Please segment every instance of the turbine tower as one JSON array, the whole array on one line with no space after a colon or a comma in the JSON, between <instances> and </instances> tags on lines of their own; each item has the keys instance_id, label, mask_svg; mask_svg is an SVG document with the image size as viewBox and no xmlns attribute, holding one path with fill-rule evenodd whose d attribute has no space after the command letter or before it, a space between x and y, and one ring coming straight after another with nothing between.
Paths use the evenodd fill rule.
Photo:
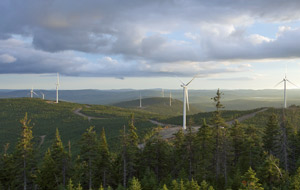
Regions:
<instances>
[{"instance_id":1,"label":"turbine tower","mask_svg":"<svg viewBox=\"0 0 300 190\"><path fill-rule=\"evenodd\" d=\"M30 98L33 98L33 94L34 90L33 92L33 86L30 92Z\"/></svg>"},{"instance_id":2,"label":"turbine tower","mask_svg":"<svg viewBox=\"0 0 300 190\"><path fill-rule=\"evenodd\" d=\"M56 90L56 103L58 103L58 94L59 80L59 73L57 73L57 77Z\"/></svg>"},{"instance_id":3,"label":"turbine tower","mask_svg":"<svg viewBox=\"0 0 300 190\"><path fill-rule=\"evenodd\" d=\"M164 99L164 89L162 89L162 96Z\"/></svg>"},{"instance_id":4,"label":"turbine tower","mask_svg":"<svg viewBox=\"0 0 300 190\"><path fill-rule=\"evenodd\" d=\"M142 101L141 92L140 95L140 108L142 108Z\"/></svg>"},{"instance_id":5,"label":"turbine tower","mask_svg":"<svg viewBox=\"0 0 300 190\"><path fill-rule=\"evenodd\" d=\"M170 90L170 97L169 104L171 108L172 102L172 95Z\"/></svg>"},{"instance_id":6,"label":"turbine tower","mask_svg":"<svg viewBox=\"0 0 300 190\"><path fill-rule=\"evenodd\" d=\"M37 97L39 95L35 93L33 89L33 86L32 89L30 91L30 97L33 98L34 93Z\"/></svg>"},{"instance_id":7,"label":"turbine tower","mask_svg":"<svg viewBox=\"0 0 300 190\"><path fill-rule=\"evenodd\" d=\"M181 83L181 87L183 88L183 128L185 131L186 127L186 108L187 106L189 112L189 107L188 92L188 88L187 88L190 83L197 77L197 75L193 77L192 80L191 80L187 83L186 84L181 81L182 85Z\"/></svg>"},{"instance_id":8,"label":"turbine tower","mask_svg":"<svg viewBox=\"0 0 300 190\"><path fill-rule=\"evenodd\" d=\"M285 76L282 81L281 81L277 84L274 86L276 87L283 82L284 84L284 108L287 108L287 92L286 94L287 87L286 89L287 85L287 81L288 82L293 85L297 87L298 89L299 87L287 79L286 73L285 72Z\"/></svg>"},{"instance_id":9,"label":"turbine tower","mask_svg":"<svg viewBox=\"0 0 300 190\"><path fill-rule=\"evenodd\" d=\"M45 96L46 95L42 92L41 91L42 98L44 101Z\"/></svg>"}]
</instances>

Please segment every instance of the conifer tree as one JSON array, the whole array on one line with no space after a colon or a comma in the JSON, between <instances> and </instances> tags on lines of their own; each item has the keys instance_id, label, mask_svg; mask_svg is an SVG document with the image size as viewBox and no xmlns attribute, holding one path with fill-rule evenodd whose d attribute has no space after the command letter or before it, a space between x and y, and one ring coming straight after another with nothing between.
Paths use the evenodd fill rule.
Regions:
<instances>
[{"instance_id":1,"label":"conifer tree","mask_svg":"<svg viewBox=\"0 0 300 190\"><path fill-rule=\"evenodd\" d=\"M128 138L126 133L126 129L125 124L122 132L121 130L122 151L122 159L123 163L122 164L123 168L122 172L123 170L123 187L122 187L119 185L118 190L120 186L121 189L122 188L124 187L125 189L127 186L127 165L128 155L127 148L128 150L128 145L127 138Z\"/></svg>"},{"instance_id":2,"label":"conifer tree","mask_svg":"<svg viewBox=\"0 0 300 190\"><path fill-rule=\"evenodd\" d=\"M83 189L80 183L79 183L76 189L74 190L83 190Z\"/></svg>"},{"instance_id":3,"label":"conifer tree","mask_svg":"<svg viewBox=\"0 0 300 190\"><path fill-rule=\"evenodd\" d=\"M39 170L38 174L37 181L39 188L44 189L48 189L48 190L57 188L59 184L58 181L58 179L56 177L57 171L56 169L54 159L53 161L50 149L48 149L43 159L42 165Z\"/></svg>"},{"instance_id":4,"label":"conifer tree","mask_svg":"<svg viewBox=\"0 0 300 190\"><path fill-rule=\"evenodd\" d=\"M136 166L138 159L138 136L136 130L137 130L134 124L134 116L132 113L129 123L129 129L127 141L128 146L127 147L127 157L128 173L128 177L131 178L135 175L136 171Z\"/></svg>"},{"instance_id":5,"label":"conifer tree","mask_svg":"<svg viewBox=\"0 0 300 190\"><path fill-rule=\"evenodd\" d=\"M270 155L266 155L266 157L260 169L260 178L264 184L265 184L271 189L275 187L279 187L284 185L284 174L282 170L279 165L279 159L274 156L271 153Z\"/></svg>"},{"instance_id":6,"label":"conifer tree","mask_svg":"<svg viewBox=\"0 0 300 190\"><path fill-rule=\"evenodd\" d=\"M300 190L300 166L297 170L297 171L292 178L291 185L290 184L290 189L296 190Z\"/></svg>"},{"instance_id":7,"label":"conifer tree","mask_svg":"<svg viewBox=\"0 0 300 190\"><path fill-rule=\"evenodd\" d=\"M224 107L221 103L221 97L224 93L221 93L219 89L218 89L215 97L212 98L216 105L216 111L213 113L212 122L215 127L214 126L215 147L214 161L215 169L215 178L218 182L222 171L224 179L224 184L220 184L220 186L227 186L228 172L228 164L227 166L228 158L228 154L229 144L228 140L227 127L224 119L222 118L220 109L224 108Z\"/></svg>"},{"instance_id":8,"label":"conifer tree","mask_svg":"<svg viewBox=\"0 0 300 190\"><path fill-rule=\"evenodd\" d=\"M74 190L74 186L71 179L70 178L67 186L67 190Z\"/></svg>"},{"instance_id":9,"label":"conifer tree","mask_svg":"<svg viewBox=\"0 0 300 190\"><path fill-rule=\"evenodd\" d=\"M22 130L21 135L18 142L17 143L16 148L14 154L14 163L15 181L14 183L17 189L21 188L25 190L29 189L33 189L34 183L33 185L34 180L33 176L34 176L36 169L35 153L34 148L34 144L32 140L33 139L32 130L32 126L29 125L31 121L28 117L26 113L24 118L19 121L22 125Z\"/></svg>"},{"instance_id":10,"label":"conifer tree","mask_svg":"<svg viewBox=\"0 0 300 190\"><path fill-rule=\"evenodd\" d=\"M65 187L67 178L69 177L71 165L70 156L64 149L64 148L58 129L56 129L56 133L55 138L50 149L46 152L43 163L40 169L40 171L38 175L38 180L37 180L40 187L40 188L45 189L58 189L59 185Z\"/></svg>"},{"instance_id":11,"label":"conifer tree","mask_svg":"<svg viewBox=\"0 0 300 190\"><path fill-rule=\"evenodd\" d=\"M190 121L189 124L187 131L188 130L187 134L185 135L184 142L184 150L185 148L184 155L187 157L183 160L187 160L188 162L188 174L189 180L192 180L194 174L195 156L195 152L196 148L195 141L196 136L195 133L192 132L192 128L191 126L193 122Z\"/></svg>"},{"instance_id":12,"label":"conifer tree","mask_svg":"<svg viewBox=\"0 0 300 190\"><path fill-rule=\"evenodd\" d=\"M173 157L174 159L172 160L174 168L173 167L175 175L178 175L181 171L182 170L184 171L186 167L186 159L185 150L183 144L184 146L184 134L182 129L180 128L175 135L174 144ZM181 177L183 177L182 175Z\"/></svg>"},{"instance_id":13,"label":"conifer tree","mask_svg":"<svg viewBox=\"0 0 300 190\"><path fill-rule=\"evenodd\" d=\"M269 118L267 125L264 132L265 134L263 138L264 140L264 147L266 151L275 156L278 154L279 148L279 140L280 130L279 126L278 119L277 115L274 112Z\"/></svg>"},{"instance_id":14,"label":"conifer tree","mask_svg":"<svg viewBox=\"0 0 300 190\"><path fill-rule=\"evenodd\" d=\"M82 136L80 143L80 159L84 167L83 181L82 182L84 188L92 189L94 185L93 183L93 179L95 179L96 159L99 154L99 149L97 137L94 127L89 127L86 131Z\"/></svg>"},{"instance_id":15,"label":"conifer tree","mask_svg":"<svg viewBox=\"0 0 300 190\"><path fill-rule=\"evenodd\" d=\"M243 130L241 125L238 120L235 120L231 128L230 129L230 135L232 139L232 146L234 155L233 162L233 166L236 166L243 151L243 146L245 137L244 130Z\"/></svg>"},{"instance_id":16,"label":"conifer tree","mask_svg":"<svg viewBox=\"0 0 300 190\"><path fill-rule=\"evenodd\" d=\"M168 189L166 185L167 184L164 184L162 189L160 190L168 190Z\"/></svg>"},{"instance_id":17,"label":"conifer tree","mask_svg":"<svg viewBox=\"0 0 300 190\"><path fill-rule=\"evenodd\" d=\"M14 169L14 158L12 154L7 153L8 147L9 149L9 145L7 142L4 147L4 154L0 156L0 183L2 184L3 188L3 190L6 189L13 189L14 185L15 176Z\"/></svg>"},{"instance_id":18,"label":"conifer tree","mask_svg":"<svg viewBox=\"0 0 300 190\"><path fill-rule=\"evenodd\" d=\"M149 190L156 189L157 183L156 177L154 173L154 172L151 171L149 167L148 167L145 172L144 176L141 181L141 184L143 188L143 190Z\"/></svg>"},{"instance_id":19,"label":"conifer tree","mask_svg":"<svg viewBox=\"0 0 300 190\"><path fill-rule=\"evenodd\" d=\"M180 182L180 188L178 189L182 190L186 190L183 179L181 179Z\"/></svg>"},{"instance_id":20,"label":"conifer tree","mask_svg":"<svg viewBox=\"0 0 300 190\"><path fill-rule=\"evenodd\" d=\"M129 190L142 190L141 184L140 183L138 179L134 177L133 177L130 183Z\"/></svg>"},{"instance_id":21,"label":"conifer tree","mask_svg":"<svg viewBox=\"0 0 300 190\"><path fill-rule=\"evenodd\" d=\"M196 175L196 179L202 179L200 180L206 179L211 175L212 165L211 160L213 160L213 144L212 127L208 126L205 119L203 119L203 123L201 127L199 128L197 133L195 142L197 147L195 151L196 159L196 167L195 171Z\"/></svg>"},{"instance_id":22,"label":"conifer tree","mask_svg":"<svg viewBox=\"0 0 300 190\"><path fill-rule=\"evenodd\" d=\"M187 181L185 187L187 190L200 190L200 186L198 185L197 180L196 182L193 178L191 181Z\"/></svg>"},{"instance_id":23,"label":"conifer tree","mask_svg":"<svg viewBox=\"0 0 300 190\"><path fill-rule=\"evenodd\" d=\"M252 125L250 125L245 127L245 137L243 145L242 143L243 150L241 156L240 154L240 158L241 162L239 166L242 173L246 172L249 168L250 167L254 169L257 169L261 164L262 157L263 153L263 141L261 137L262 136L262 132L256 127Z\"/></svg>"},{"instance_id":24,"label":"conifer tree","mask_svg":"<svg viewBox=\"0 0 300 190\"><path fill-rule=\"evenodd\" d=\"M147 139L140 155L139 170L138 172L142 178L141 182L144 189L150 189L154 187L159 182L166 179L170 175L170 171L171 171L173 167L172 162L172 151L173 147L171 143L161 137L158 132L155 132Z\"/></svg>"},{"instance_id":25,"label":"conifer tree","mask_svg":"<svg viewBox=\"0 0 300 190\"><path fill-rule=\"evenodd\" d=\"M106 138L105 131L103 127L101 134L99 142L99 158L97 162L97 167L96 176L101 176L101 179L103 187L105 188L107 183L107 179L109 179L109 172L111 168L111 158L107 143Z\"/></svg>"},{"instance_id":26,"label":"conifer tree","mask_svg":"<svg viewBox=\"0 0 300 190\"><path fill-rule=\"evenodd\" d=\"M176 180L172 180L171 189L174 190L180 190L180 187L177 181Z\"/></svg>"},{"instance_id":27,"label":"conifer tree","mask_svg":"<svg viewBox=\"0 0 300 190\"><path fill-rule=\"evenodd\" d=\"M208 184L205 180L203 180L200 185L200 190L214 190L214 188Z\"/></svg>"},{"instance_id":28,"label":"conifer tree","mask_svg":"<svg viewBox=\"0 0 300 190\"><path fill-rule=\"evenodd\" d=\"M261 187L262 185L258 182L259 180L256 176L256 174L254 170L253 171L251 167L249 169L242 178L242 181L240 190L261 190L265 189Z\"/></svg>"}]
</instances>

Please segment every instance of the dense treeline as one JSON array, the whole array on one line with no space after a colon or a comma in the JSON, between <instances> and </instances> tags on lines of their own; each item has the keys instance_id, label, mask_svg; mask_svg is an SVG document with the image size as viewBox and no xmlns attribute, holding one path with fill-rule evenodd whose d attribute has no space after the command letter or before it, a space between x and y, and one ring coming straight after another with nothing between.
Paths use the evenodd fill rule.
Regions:
<instances>
[{"instance_id":1,"label":"dense treeline","mask_svg":"<svg viewBox=\"0 0 300 190\"><path fill-rule=\"evenodd\" d=\"M133 115L120 133L120 139L121 143L117 152L110 152L106 139L105 130L97 134L94 127L90 127L82 134L80 142L80 151L78 155L72 155L71 143L63 144L58 129L51 145L45 153L42 161L37 158L38 146L33 142L32 126L26 114L24 118L20 121L22 129L18 142L11 154L7 151L9 144L5 145L0 157L0 189L10 190L19 189L43 189L47 190L62 189L72 190L87 189L94 190L98 189L137 190L141 189L146 190L214 190L230 189L234 190L245 189L251 190L300 189L300 137L297 126L292 122L290 117L285 117L285 112L275 112L269 117L263 126L259 126L242 124L237 121L230 126L226 124L221 111L223 107L221 100L222 93L218 90L216 95L213 99L217 109L209 120L209 125L204 117L202 127L195 133L188 127L186 135L181 129L176 133L173 139L163 139L159 134L160 127L154 130L144 138L143 144L139 144L139 139ZM193 120L189 120L189 126L193 125Z\"/></svg>"}]
</instances>

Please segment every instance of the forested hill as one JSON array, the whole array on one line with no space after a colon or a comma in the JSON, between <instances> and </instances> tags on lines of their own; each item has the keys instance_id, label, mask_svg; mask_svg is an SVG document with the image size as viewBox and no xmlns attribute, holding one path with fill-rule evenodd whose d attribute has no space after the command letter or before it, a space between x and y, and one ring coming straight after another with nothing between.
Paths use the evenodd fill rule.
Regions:
<instances>
[{"instance_id":1,"label":"forested hill","mask_svg":"<svg viewBox=\"0 0 300 190\"><path fill-rule=\"evenodd\" d=\"M54 137L56 129L59 129L61 135L64 143L68 143L69 139L73 148L77 153L78 147L78 141L85 130L90 126L95 126L95 130L98 132L105 128L110 146L114 147L118 147L119 137L119 131L122 129L123 125L128 125L129 118L132 113L135 115L136 124L138 128L138 134L141 136L155 126L146 120L157 115L143 111L126 109L110 106L103 106L99 105L91 106L81 104L65 102L60 102L56 104L52 101L43 100L36 98L19 98L17 99L0 99L0 144L2 148L5 143L10 143L10 147L9 151L14 147L21 131L20 119L24 117L25 113L28 113L28 118L30 118L33 129L34 140L38 145L43 138L43 142L41 148L44 152L49 147ZM82 112L99 117L88 121L87 118L74 114L74 111L78 108L82 108Z\"/></svg>"},{"instance_id":2,"label":"forested hill","mask_svg":"<svg viewBox=\"0 0 300 190\"><path fill-rule=\"evenodd\" d=\"M171 107L170 104L170 98L153 97L151 98L144 98L141 100L142 104L142 107L138 107L140 106L140 100L138 99L129 101L121 102L112 105L125 108L140 109L148 111L153 113L157 113L163 115L171 116L182 115L183 103L182 101L175 99L171 99ZM186 113L189 114L195 114L201 111L192 105L190 105L190 111Z\"/></svg>"},{"instance_id":3,"label":"forested hill","mask_svg":"<svg viewBox=\"0 0 300 190\"><path fill-rule=\"evenodd\" d=\"M194 119L199 118L196 122L201 122L202 126L194 133L189 126L185 133L180 129L172 139L164 139L159 134L161 129L148 122L150 118L162 121L166 120L158 115L147 112L106 106L85 105L62 102L58 104L38 99L6 99L0 101L1 110L0 117L1 141L14 142L9 146L4 143L4 150L0 154L0 189L87 189L148 190L166 189L177 190L185 189L194 190L240 190L299 189L300 179L300 137L299 133L300 115L300 108L296 105L284 110L271 108L258 113L254 117L228 125L225 121L246 114L251 113L256 110L242 112L234 111L223 111L219 93L214 99L217 111L209 113L200 113L189 117ZM107 145L118 140L117 149L113 150ZM81 107L80 115L73 113ZM93 117L90 121L82 115ZM148 131L147 135L143 135L142 131ZM71 146L67 145L70 139Z\"/></svg>"}]
</instances>

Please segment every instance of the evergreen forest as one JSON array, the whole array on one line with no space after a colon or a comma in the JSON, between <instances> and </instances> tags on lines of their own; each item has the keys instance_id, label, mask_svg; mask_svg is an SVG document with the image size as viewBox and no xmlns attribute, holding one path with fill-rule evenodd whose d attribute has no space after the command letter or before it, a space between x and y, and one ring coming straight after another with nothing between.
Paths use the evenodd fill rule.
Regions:
<instances>
[{"instance_id":1,"label":"evergreen forest","mask_svg":"<svg viewBox=\"0 0 300 190\"><path fill-rule=\"evenodd\" d=\"M83 121L74 116L75 121L82 123L84 129L80 135L77 142L62 138L59 125L56 129L46 148L40 148L41 144L35 140L35 129L40 124L32 122L32 118L26 113L22 113L22 117L18 119L18 139L14 144L4 143L0 155L0 190L100 190L263 190L300 189L300 135L299 131L300 107L293 105L286 109L280 109L268 108L263 112L242 122L236 120L229 125L226 120L252 111L238 112L223 112L222 98L223 94L218 90L212 101L215 106L215 111L209 113L197 114L188 117L188 126L186 131L179 130L170 138L164 138L160 132L165 129L161 126L151 126L145 122L149 118L155 118L161 122L178 123L180 118L174 117L166 118L144 112L118 110L126 119L125 125L121 122L113 123L120 125L113 138L107 139L107 132L110 126L102 126L101 130L91 122ZM111 113L101 114L110 119L114 118L115 109L107 107L107 110L112 109ZM197 124L202 124L196 131L192 128ZM89 113L89 107L85 107L82 112ZM10 123L0 122L0 128L5 125ZM72 120L71 112L66 119ZM71 128L69 131L63 133L72 133ZM94 117L98 114L94 112Z\"/></svg>"}]
</instances>

